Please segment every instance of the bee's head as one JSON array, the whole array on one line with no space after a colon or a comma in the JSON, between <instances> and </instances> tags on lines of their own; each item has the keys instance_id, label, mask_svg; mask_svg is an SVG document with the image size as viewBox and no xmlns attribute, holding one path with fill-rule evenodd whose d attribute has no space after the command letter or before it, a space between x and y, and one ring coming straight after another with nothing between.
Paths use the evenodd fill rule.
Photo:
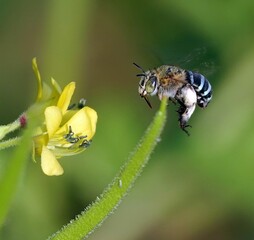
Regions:
<instances>
[{"instance_id":1,"label":"bee's head","mask_svg":"<svg viewBox=\"0 0 254 240\"><path fill-rule=\"evenodd\" d=\"M147 96L151 95L155 95L157 92L158 79L157 78L151 71L147 71L145 72L140 66L135 63L134 64L135 66L142 70L142 72L141 74L137 74L138 77L141 77L141 79L139 83L139 86L138 91L141 97L145 99L148 105L151 107L151 105L149 101L148 100Z\"/></svg>"}]
</instances>

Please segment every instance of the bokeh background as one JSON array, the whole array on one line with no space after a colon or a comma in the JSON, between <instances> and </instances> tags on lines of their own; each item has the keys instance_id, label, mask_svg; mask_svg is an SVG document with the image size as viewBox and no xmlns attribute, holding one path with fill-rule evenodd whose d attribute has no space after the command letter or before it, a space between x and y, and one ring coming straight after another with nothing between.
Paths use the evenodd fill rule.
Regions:
<instances>
[{"instance_id":1,"label":"bokeh background","mask_svg":"<svg viewBox=\"0 0 254 240\"><path fill-rule=\"evenodd\" d=\"M152 100L153 110L149 109L145 102L138 96L137 90L138 80L135 76L140 71L131 64L135 61L145 69L153 68L162 64L176 64L192 70L198 70L207 76L213 86L215 96L206 110L197 109L191 119L190 138L178 128L176 106L169 106L167 123L160 142L156 148L148 165L130 193L124 200L116 212L108 218L100 228L89 237L94 240L141 240L170 239L174 240L209 239L254 239L254 129L253 125L254 115L253 107L254 97L254 4L253 0L237 1L205 1L197 0L187 1L151 0L109 1L55 0L51 1L11 0L0 0L0 94L1 124L6 124L17 118L36 98L36 83L31 66L31 59L36 56L43 79L48 82L52 75L63 87L68 81L76 81L77 87L74 102L85 96L88 105L97 110L99 116L98 127L92 146L80 155L62 159L60 163L64 166L65 174L60 177L48 177L42 174L39 163L28 162L6 221L0 235L0 239L45 239L73 218L98 196L112 179L132 151L156 112L159 102L155 96ZM3 171L12 149L0 152L0 170Z\"/></svg>"}]
</instances>

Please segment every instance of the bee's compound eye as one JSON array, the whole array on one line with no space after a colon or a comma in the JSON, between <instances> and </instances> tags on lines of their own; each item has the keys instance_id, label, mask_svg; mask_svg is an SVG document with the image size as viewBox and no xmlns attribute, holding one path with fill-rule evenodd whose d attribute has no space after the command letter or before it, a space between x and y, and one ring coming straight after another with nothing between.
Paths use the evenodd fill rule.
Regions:
<instances>
[{"instance_id":1,"label":"bee's compound eye","mask_svg":"<svg viewBox=\"0 0 254 240\"><path fill-rule=\"evenodd\" d=\"M147 93L150 94L154 92L156 87L157 79L155 76L153 76L147 81L146 86L145 88Z\"/></svg>"}]
</instances>

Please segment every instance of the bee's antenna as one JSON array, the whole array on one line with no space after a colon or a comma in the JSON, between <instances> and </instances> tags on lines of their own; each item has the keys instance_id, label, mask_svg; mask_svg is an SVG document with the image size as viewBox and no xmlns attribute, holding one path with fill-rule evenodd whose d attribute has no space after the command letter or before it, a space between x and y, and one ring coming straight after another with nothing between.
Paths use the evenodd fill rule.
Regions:
<instances>
[{"instance_id":1,"label":"bee's antenna","mask_svg":"<svg viewBox=\"0 0 254 240\"><path fill-rule=\"evenodd\" d=\"M152 108L152 106L147 97L145 96L143 96L143 97L150 108Z\"/></svg>"},{"instance_id":2,"label":"bee's antenna","mask_svg":"<svg viewBox=\"0 0 254 240\"><path fill-rule=\"evenodd\" d=\"M134 65L142 71L144 73L141 75L140 73L140 77L141 76L146 76L146 74L143 68L137 64L135 63L132 64Z\"/></svg>"},{"instance_id":3,"label":"bee's antenna","mask_svg":"<svg viewBox=\"0 0 254 240\"><path fill-rule=\"evenodd\" d=\"M137 77L144 77L142 76L146 77L147 76L143 73L139 74L136 74Z\"/></svg>"}]
</instances>

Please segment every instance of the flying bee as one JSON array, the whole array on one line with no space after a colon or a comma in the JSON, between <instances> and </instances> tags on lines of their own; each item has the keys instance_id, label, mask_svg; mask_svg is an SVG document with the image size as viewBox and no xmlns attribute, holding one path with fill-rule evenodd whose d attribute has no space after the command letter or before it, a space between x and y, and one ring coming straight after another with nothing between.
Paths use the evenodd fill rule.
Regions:
<instances>
[{"instance_id":1,"label":"flying bee","mask_svg":"<svg viewBox=\"0 0 254 240\"><path fill-rule=\"evenodd\" d=\"M134 65L140 69L142 73L136 75L142 79L140 79L138 91L141 97L145 99L150 108L152 107L148 99L148 95L149 96L157 95L161 101L162 97L166 97L174 103L179 103L179 108L177 111L179 115L179 124L182 130L188 134L190 133L185 129L191 125L187 124L195 109L197 105L202 108L206 108L212 97L212 88L209 82L202 74L179 68L179 67L167 65L163 65L159 67L152 70L145 71L138 65L135 62Z\"/></svg>"}]
</instances>

